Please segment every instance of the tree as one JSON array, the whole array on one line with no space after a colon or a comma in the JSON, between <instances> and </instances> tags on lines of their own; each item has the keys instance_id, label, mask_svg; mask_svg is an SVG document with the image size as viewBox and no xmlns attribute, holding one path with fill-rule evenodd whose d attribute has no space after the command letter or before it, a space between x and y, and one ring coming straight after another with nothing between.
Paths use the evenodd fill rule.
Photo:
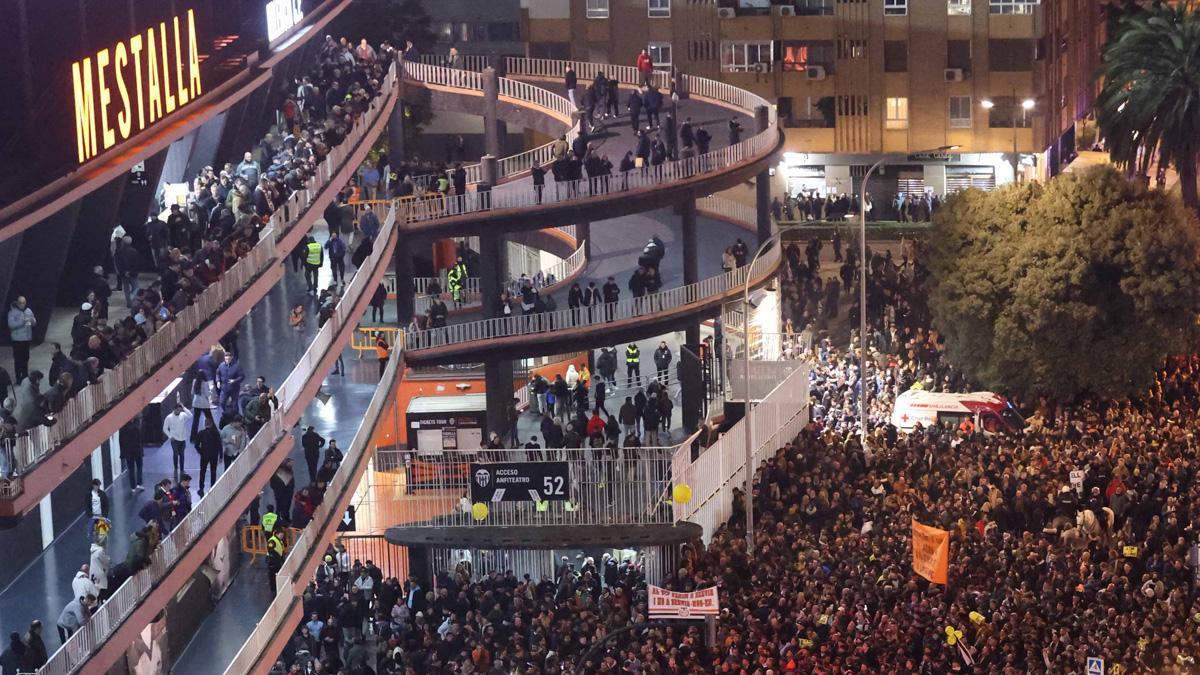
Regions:
<instances>
[{"instance_id":1,"label":"tree","mask_svg":"<svg viewBox=\"0 0 1200 675\"><path fill-rule=\"evenodd\" d=\"M1106 139L1113 160L1126 169L1144 174L1155 158L1162 167L1174 164L1179 175L1184 203L1194 210L1200 206L1197 190L1197 162L1200 157L1200 12L1192 0L1184 0L1173 6L1158 3L1123 14L1103 51L1101 73L1103 85L1096 103L1097 123Z\"/></svg>"},{"instance_id":2,"label":"tree","mask_svg":"<svg viewBox=\"0 0 1200 675\"><path fill-rule=\"evenodd\" d=\"M945 337L948 358L973 380L989 388L1031 399L1043 395L1060 401L1085 392L1118 397L1144 392L1167 356L1187 349L1200 304L1200 221L1176 197L1132 183L1112 167L1101 166L1055 178L1045 186L1033 184L1010 185L990 193L972 190L951 197L934 216L928 264L935 282L930 300L937 328Z\"/></svg>"}]
</instances>

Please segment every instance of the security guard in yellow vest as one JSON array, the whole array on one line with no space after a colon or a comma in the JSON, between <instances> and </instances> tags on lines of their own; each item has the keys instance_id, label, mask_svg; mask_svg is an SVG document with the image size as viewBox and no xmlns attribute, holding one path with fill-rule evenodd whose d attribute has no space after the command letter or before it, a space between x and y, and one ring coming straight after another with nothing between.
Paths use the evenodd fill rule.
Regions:
<instances>
[{"instance_id":1,"label":"security guard in yellow vest","mask_svg":"<svg viewBox=\"0 0 1200 675\"><path fill-rule=\"evenodd\" d=\"M267 541L267 558L269 583L272 597L276 595L277 591L276 576L282 567L286 547L277 532L272 532Z\"/></svg>"},{"instance_id":2,"label":"security guard in yellow vest","mask_svg":"<svg viewBox=\"0 0 1200 675\"><path fill-rule=\"evenodd\" d=\"M318 287L318 274L323 262L323 248L311 235L307 236L305 264L305 277L309 292L315 295Z\"/></svg>"},{"instance_id":3,"label":"security guard in yellow vest","mask_svg":"<svg viewBox=\"0 0 1200 675\"><path fill-rule=\"evenodd\" d=\"M465 297L464 287L467 276L467 268L461 256L459 256L454 266L447 272L447 285L450 291L456 308L461 308L465 301Z\"/></svg>"},{"instance_id":4,"label":"security guard in yellow vest","mask_svg":"<svg viewBox=\"0 0 1200 675\"><path fill-rule=\"evenodd\" d=\"M627 347L625 359L627 370L627 376L630 387L636 386L640 386L640 350L635 343L630 343Z\"/></svg>"},{"instance_id":5,"label":"security guard in yellow vest","mask_svg":"<svg viewBox=\"0 0 1200 675\"><path fill-rule=\"evenodd\" d=\"M268 506L266 513L261 517L261 526L264 534L269 536L274 530L275 525L279 519L272 506Z\"/></svg>"}]
</instances>

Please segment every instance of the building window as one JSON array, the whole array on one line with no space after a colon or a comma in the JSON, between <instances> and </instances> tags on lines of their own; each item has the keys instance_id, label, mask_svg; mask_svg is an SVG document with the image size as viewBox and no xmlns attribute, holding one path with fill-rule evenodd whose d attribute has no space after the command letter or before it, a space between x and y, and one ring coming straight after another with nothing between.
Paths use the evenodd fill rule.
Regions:
<instances>
[{"instance_id":1,"label":"building window","mask_svg":"<svg viewBox=\"0 0 1200 675\"><path fill-rule=\"evenodd\" d=\"M1037 6L1041 4L1040 0L989 0L989 14L1032 14Z\"/></svg>"},{"instance_id":2,"label":"building window","mask_svg":"<svg viewBox=\"0 0 1200 675\"><path fill-rule=\"evenodd\" d=\"M884 44L884 60L885 72L907 72L907 60L908 54L907 41L901 40L887 40Z\"/></svg>"},{"instance_id":3,"label":"building window","mask_svg":"<svg viewBox=\"0 0 1200 675\"><path fill-rule=\"evenodd\" d=\"M971 68L972 42L969 40L947 40L947 68L956 69L960 69L966 72L970 72Z\"/></svg>"},{"instance_id":4,"label":"building window","mask_svg":"<svg viewBox=\"0 0 1200 675\"><path fill-rule=\"evenodd\" d=\"M968 16L972 14L972 0L947 0L947 5L948 15L955 16Z\"/></svg>"},{"instance_id":5,"label":"building window","mask_svg":"<svg viewBox=\"0 0 1200 675\"><path fill-rule=\"evenodd\" d=\"M885 16L902 16L907 15L907 0L884 0L884 12Z\"/></svg>"},{"instance_id":6,"label":"building window","mask_svg":"<svg viewBox=\"0 0 1200 675\"><path fill-rule=\"evenodd\" d=\"M653 18L668 18L671 14L670 0L647 0L648 13L648 17Z\"/></svg>"},{"instance_id":7,"label":"building window","mask_svg":"<svg viewBox=\"0 0 1200 675\"><path fill-rule=\"evenodd\" d=\"M722 41L721 68L723 72L745 72L763 69L769 69L772 43L770 41L760 42Z\"/></svg>"},{"instance_id":8,"label":"building window","mask_svg":"<svg viewBox=\"0 0 1200 675\"><path fill-rule=\"evenodd\" d=\"M843 38L838 41L839 58L844 59L856 59L863 58L866 53L866 41L864 40Z\"/></svg>"},{"instance_id":9,"label":"building window","mask_svg":"<svg viewBox=\"0 0 1200 675\"><path fill-rule=\"evenodd\" d=\"M841 116L868 116L868 97L864 95L843 95L837 97L836 106L835 118Z\"/></svg>"},{"instance_id":10,"label":"building window","mask_svg":"<svg viewBox=\"0 0 1200 675\"><path fill-rule=\"evenodd\" d=\"M972 127L971 96L951 96L949 99L949 115L951 128L968 128Z\"/></svg>"},{"instance_id":11,"label":"building window","mask_svg":"<svg viewBox=\"0 0 1200 675\"><path fill-rule=\"evenodd\" d=\"M823 66L827 75L832 75L835 71L836 58L834 41L810 40L808 41L786 41L781 44L782 70L790 72L805 72L807 67L811 65Z\"/></svg>"},{"instance_id":12,"label":"building window","mask_svg":"<svg viewBox=\"0 0 1200 675\"><path fill-rule=\"evenodd\" d=\"M672 64L672 47L671 43L665 42L649 42L647 48L648 53L655 67L670 68Z\"/></svg>"},{"instance_id":13,"label":"building window","mask_svg":"<svg viewBox=\"0 0 1200 675\"><path fill-rule=\"evenodd\" d=\"M603 19L609 17L609 0L586 0L586 17L590 19Z\"/></svg>"},{"instance_id":14,"label":"building window","mask_svg":"<svg viewBox=\"0 0 1200 675\"><path fill-rule=\"evenodd\" d=\"M794 6L796 15L801 16L834 15L833 0L795 0Z\"/></svg>"},{"instance_id":15,"label":"building window","mask_svg":"<svg viewBox=\"0 0 1200 675\"><path fill-rule=\"evenodd\" d=\"M886 129L908 129L908 101L906 97L888 97L886 103Z\"/></svg>"},{"instance_id":16,"label":"building window","mask_svg":"<svg viewBox=\"0 0 1200 675\"><path fill-rule=\"evenodd\" d=\"M1033 41L1025 39L988 39L988 68L994 72L1027 72L1032 70L1033 56Z\"/></svg>"},{"instance_id":17,"label":"building window","mask_svg":"<svg viewBox=\"0 0 1200 675\"><path fill-rule=\"evenodd\" d=\"M1032 120L1027 111L1021 106L1021 99L1014 99L1010 97L997 97L992 101L992 105L988 110L989 128L1027 128L1032 126Z\"/></svg>"}]
</instances>

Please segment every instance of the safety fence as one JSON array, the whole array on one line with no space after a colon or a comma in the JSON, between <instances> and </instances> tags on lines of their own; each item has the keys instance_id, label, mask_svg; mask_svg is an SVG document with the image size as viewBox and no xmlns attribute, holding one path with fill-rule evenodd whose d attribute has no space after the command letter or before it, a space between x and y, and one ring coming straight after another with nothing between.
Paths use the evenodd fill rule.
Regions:
<instances>
[{"instance_id":1,"label":"safety fence","mask_svg":"<svg viewBox=\"0 0 1200 675\"><path fill-rule=\"evenodd\" d=\"M621 448L613 455L603 449L512 449L446 453L438 456L424 456L396 450L377 450L376 464L389 467L400 475L410 495L441 495L457 501L460 507L428 524L440 527L493 527L547 525L589 526L604 525L670 525L675 521L669 503L671 482L670 469L676 447ZM478 518L470 497L470 462L536 462L540 461L565 462L568 469L568 477L559 501L534 501L529 494L519 501L495 501L488 503L486 517Z\"/></svg>"},{"instance_id":2,"label":"safety fence","mask_svg":"<svg viewBox=\"0 0 1200 675\"><path fill-rule=\"evenodd\" d=\"M137 572L91 615L85 625L70 637L39 672L44 675L68 675L82 667L140 605L225 510L237 495L243 491L251 477L281 440L285 439L291 426L287 420L299 419L309 400L301 398L302 389L313 378L323 379L325 370L318 365L333 346L339 328L352 320L351 314L364 294L373 291L370 281L376 270L390 261L392 239L397 236L394 210L388 214L373 252L351 279L331 318L321 328L295 367L275 392L279 407L238 457L150 555L147 567ZM329 490L335 489L336 476Z\"/></svg>"},{"instance_id":3,"label":"safety fence","mask_svg":"<svg viewBox=\"0 0 1200 675\"><path fill-rule=\"evenodd\" d=\"M408 331L405 336L405 349L409 351L442 347L471 342L604 325L616 321L658 315L723 296L745 285L748 277L753 282L763 280L773 274L780 259L779 247L775 246L751 264L698 282L637 298L628 298L615 302L591 307L489 319L418 331Z\"/></svg>"},{"instance_id":4,"label":"safety fence","mask_svg":"<svg viewBox=\"0 0 1200 675\"><path fill-rule=\"evenodd\" d=\"M185 308L114 368L102 374L96 382L83 389L56 414L52 425L35 427L19 438L14 449L15 468L22 473L77 435L98 416L147 379L199 331L214 319L272 265L276 264L291 251L280 252L276 243L290 232L313 205L314 201L366 138L369 129L388 108L389 93L395 93L398 69L392 68L383 82L380 95L375 98L344 141L327 155L303 189L295 191L269 218L256 245L216 282L200 293L189 307ZM22 490L19 478L0 487L0 498L14 498Z\"/></svg>"},{"instance_id":5,"label":"safety fence","mask_svg":"<svg viewBox=\"0 0 1200 675\"><path fill-rule=\"evenodd\" d=\"M713 534L732 514L734 490L744 489L746 461L746 431L747 417L743 417L711 446L705 449L693 460L691 446L681 446L675 454L671 471L676 484L687 484L692 490L692 499L686 503L674 503L674 520L691 522L702 526L704 541L709 542ZM753 468L775 454L776 450L796 437L808 421L808 370L802 368L794 371L782 381L762 400L754 404L749 415L751 427L751 445L754 449Z\"/></svg>"}]
</instances>

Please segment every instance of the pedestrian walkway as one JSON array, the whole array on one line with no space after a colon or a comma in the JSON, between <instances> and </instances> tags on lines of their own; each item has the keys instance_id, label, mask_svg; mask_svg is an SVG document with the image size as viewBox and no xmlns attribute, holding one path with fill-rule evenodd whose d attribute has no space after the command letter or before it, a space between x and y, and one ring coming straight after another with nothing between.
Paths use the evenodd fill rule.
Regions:
<instances>
[{"instance_id":1,"label":"pedestrian walkway","mask_svg":"<svg viewBox=\"0 0 1200 675\"><path fill-rule=\"evenodd\" d=\"M317 331L315 298L306 293L303 275L289 272L239 325L239 358L248 379L263 375L270 386L277 386L294 367L299 356ZM87 532L91 522L83 515L85 495L78 495L79 517L59 533L56 540L0 591L0 629L9 632L26 630L31 619L38 618L51 627L63 607L71 598L71 578L89 558ZM107 490L113 527L108 550L114 565L126 558L130 534L144 524L137 513L151 497L154 484L165 478L174 480L170 443L145 449L143 492L132 494L128 474L122 474ZM329 377L323 391L332 395L327 405L314 399L304 425L313 424L326 438L338 438L339 432L347 442L357 427L353 417L341 416L338 411L360 399L363 409L377 382L378 371L373 361L360 365L371 372L364 376L351 372L350 365L359 363L351 350L345 350L346 376ZM185 469L192 477L192 503L198 502L199 458L190 442L185 453ZM310 317L304 331L298 332L288 325L289 312L296 303L303 303ZM291 453L296 462L296 481L299 487L310 482L301 451ZM319 276L322 289L333 281L326 265ZM51 652L58 647L57 637L52 629L46 634ZM322 220L314 233L320 243L327 238ZM394 308L388 308L387 318L394 321Z\"/></svg>"}]
</instances>

